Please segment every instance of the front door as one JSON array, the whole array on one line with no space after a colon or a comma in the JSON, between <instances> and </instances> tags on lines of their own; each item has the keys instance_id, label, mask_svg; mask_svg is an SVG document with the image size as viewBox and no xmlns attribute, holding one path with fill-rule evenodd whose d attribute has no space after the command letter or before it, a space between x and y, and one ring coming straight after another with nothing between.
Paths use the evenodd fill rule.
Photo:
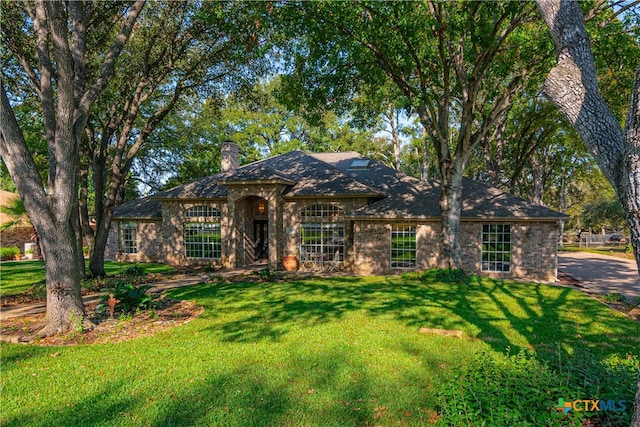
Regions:
<instances>
[{"instance_id":1,"label":"front door","mask_svg":"<svg viewBox=\"0 0 640 427\"><path fill-rule=\"evenodd\" d=\"M254 262L261 262L268 259L268 220L254 220L254 239L255 245Z\"/></svg>"}]
</instances>

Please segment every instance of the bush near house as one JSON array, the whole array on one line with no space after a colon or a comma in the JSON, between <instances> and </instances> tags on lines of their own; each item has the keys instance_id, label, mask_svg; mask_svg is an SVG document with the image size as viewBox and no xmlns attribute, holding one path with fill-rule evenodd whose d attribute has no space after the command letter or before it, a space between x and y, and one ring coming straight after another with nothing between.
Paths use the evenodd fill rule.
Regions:
<instances>
[{"instance_id":1,"label":"bush near house","mask_svg":"<svg viewBox=\"0 0 640 427\"><path fill-rule=\"evenodd\" d=\"M17 247L2 247L4 248L0 248L0 259L3 261L8 261L15 260L19 257L20 253L20 249Z\"/></svg>"},{"instance_id":2,"label":"bush near house","mask_svg":"<svg viewBox=\"0 0 640 427\"><path fill-rule=\"evenodd\" d=\"M0 296L5 297L24 293L28 293L34 297L42 297L46 296L44 264L44 260L33 260L31 261L3 262L0 268L0 274L2 278L0 289ZM150 281L159 280L156 275L175 273L175 267L162 264L146 263L142 264L125 262L105 261L105 270L107 277L83 282L83 288L89 291L95 292L107 287L112 287L112 279L118 276L126 276L131 282L146 279ZM87 267L89 261L85 260Z\"/></svg>"}]
</instances>

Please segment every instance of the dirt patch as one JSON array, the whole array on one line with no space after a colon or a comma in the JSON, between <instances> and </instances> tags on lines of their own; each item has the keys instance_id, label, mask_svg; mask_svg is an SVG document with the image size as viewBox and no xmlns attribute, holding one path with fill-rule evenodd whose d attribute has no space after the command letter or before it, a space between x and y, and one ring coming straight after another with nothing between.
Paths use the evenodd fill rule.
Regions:
<instances>
[{"instance_id":1,"label":"dirt patch","mask_svg":"<svg viewBox=\"0 0 640 427\"><path fill-rule=\"evenodd\" d=\"M43 314L19 317L3 320L0 329L0 339L4 341L30 343L38 345L51 346L86 344L94 344L112 342L121 342L152 335L157 333L189 322L201 314L205 310L190 301L183 301L164 297L159 300L159 304L156 309L143 311L132 315L120 315L113 318L95 312L96 302L85 306L88 318L96 325L92 330L80 332L75 331L60 335L38 339L33 338L35 334L45 326L45 319Z\"/></svg>"},{"instance_id":2,"label":"dirt patch","mask_svg":"<svg viewBox=\"0 0 640 427\"><path fill-rule=\"evenodd\" d=\"M567 286L573 286L582 288L581 287L580 282L568 274L558 269L557 274L556 283L560 285Z\"/></svg>"},{"instance_id":3,"label":"dirt patch","mask_svg":"<svg viewBox=\"0 0 640 427\"><path fill-rule=\"evenodd\" d=\"M432 328L421 327L418 332L421 333L427 333L450 337L455 337L459 338L463 336L463 331L457 330L451 330Z\"/></svg>"}]
</instances>

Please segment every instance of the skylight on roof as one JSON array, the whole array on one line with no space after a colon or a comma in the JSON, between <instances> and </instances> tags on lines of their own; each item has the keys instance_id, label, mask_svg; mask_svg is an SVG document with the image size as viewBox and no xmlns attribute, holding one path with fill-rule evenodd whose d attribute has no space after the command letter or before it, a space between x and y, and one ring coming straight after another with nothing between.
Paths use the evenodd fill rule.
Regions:
<instances>
[{"instance_id":1,"label":"skylight on roof","mask_svg":"<svg viewBox=\"0 0 640 427\"><path fill-rule=\"evenodd\" d=\"M366 169L368 168L370 164L370 160L368 159L353 159L349 167L349 169Z\"/></svg>"}]
</instances>

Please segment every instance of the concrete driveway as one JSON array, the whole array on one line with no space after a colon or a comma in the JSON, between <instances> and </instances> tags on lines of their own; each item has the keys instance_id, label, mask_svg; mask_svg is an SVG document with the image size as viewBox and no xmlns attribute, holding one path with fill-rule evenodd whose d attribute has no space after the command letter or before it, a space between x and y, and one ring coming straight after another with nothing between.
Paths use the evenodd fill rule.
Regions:
<instances>
[{"instance_id":1,"label":"concrete driveway","mask_svg":"<svg viewBox=\"0 0 640 427\"><path fill-rule=\"evenodd\" d=\"M640 298L640 280L635 261L615 257L584 252L558 252L558 270L567 274L578 281L580 286L588 292L603 294L619 293L629 298Z\"/></svg>"}]
</instances>

